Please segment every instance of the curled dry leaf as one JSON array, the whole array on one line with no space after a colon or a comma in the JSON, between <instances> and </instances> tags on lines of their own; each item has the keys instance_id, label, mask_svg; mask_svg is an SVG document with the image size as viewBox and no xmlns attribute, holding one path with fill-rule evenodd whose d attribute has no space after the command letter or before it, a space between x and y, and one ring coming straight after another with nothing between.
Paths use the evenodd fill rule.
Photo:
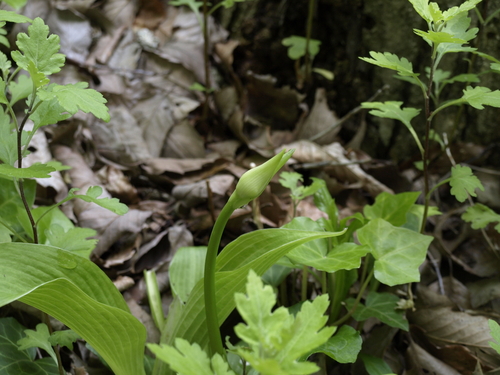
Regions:
<instances>
[{"instance_id":1,"label":"curled dry leaf","mask_svg":"<svg viewBox=\"0 0 500 375\"><path fill-rule=\"evenodd\" d=\"M208 196L207 183L210 189L213 194L221 195L225 195L233 183L235 179L232 175L217 175L208 179L191 184L181 185L176 186L172 191L172 196L186 207L189 208L207 200Z\"/></svg>"},{"instance_id":2,"label":"curled dry leaf","mask_svg":"<svg viewBox=\"0 0 500 375\"><path fill-rule=\"evenodd\" d=\"M392 190L378 181L374 178L363 171L363 169L345 156L346 152L339 143L334 143L324 146L320 146L315 143L305 140L301 140L281 147L289 149L295 149L293 158L301 163L327 163L331 161L332 165L325 167L325 172L331 175L341 182L347 184L360 183L363 188L373 196L377 196L380 192L387 192L393 194Z\"/></svg>"},{"instance_id":3,"label":"curled dry leaf","mask_svg":"<svg viewBox=\"0 0 500 375\"><path fill-rule=\"evenodd\" d=\"M427 373L445 375L461 375L458 371L434 357L418 345L415 342L411 341L406 354L406 359L410 365L411 369L415 371L414 373L417 374Z\"/></svg>"}]
</instances>

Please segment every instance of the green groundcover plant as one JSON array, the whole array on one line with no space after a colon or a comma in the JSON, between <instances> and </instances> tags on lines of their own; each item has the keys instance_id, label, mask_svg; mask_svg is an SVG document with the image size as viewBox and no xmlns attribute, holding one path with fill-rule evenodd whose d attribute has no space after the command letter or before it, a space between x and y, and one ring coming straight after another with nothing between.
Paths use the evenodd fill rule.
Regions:
<instances>
[{"instance_id":1,"label":"green groundcover plant","mask_svg":"<svg viewBox=\"0 0 500 375\"><path fill-rule=\"evenodd\" d=\"M42 310L46 319L33 330L27 330L12 318L0 319L0 374L64 374L58 348L64 346L71 349L75 340L82 337L116 375L167 374L311 374L321 369L312 359L323 356L339 363L352 363L357 360L362 342L359 331L346 324L352 318L361 324L370 317L397 329L408 330L401 301L394 294L379 292L380 285L394 286L420 281L419 269L433 238L421 233L427 216L439 214L436 208L429 206L430 187L426 185L424 205L416 204L420 192L408 192L395 195L382 193L360 213L342 219L323 179L312 179L310 186L304 186L301 174L286 172L281 174L280 184L290 189L294 207L302 199L312 195L315 205L327 215L316 221L304 217L294 217L281 228L259 230L240 236L218 253L222 233L231 213L260 195L273 177L292 156L294 150L284 150L268 161L244 174L217 219L207 247L181 248L170 264L170 279L175 298L164 318L154 272L145 272L152 314L161 334L160 342L146 344L146 329L130 312L123 298L109 279L88 257L95 245L93 230L75 227L58 208L70 199L84 199L121 214L127 213L127 207L115 199L101 198L102 188L93 186L84 192L70 191L68 197L52 206L34 207L36 178L47 178L53 171L66 169L57 162L24 166L23 159L29 154L29 143L38 129L66 119L81 110L106 121L110 120L103 96L83 83L61 85L50 82L50 76L63 68L65 57L59 53L59 40L39 18L32 20L12 12L0 11L0 22L29 23L28 31L17 35L16 48L9 56L0 53L0 276L0 307L17 300ZM372 52L368 62L398 71L399 76L421 87L426 101L430 99L439 61L445 53L471 50L462 46L476 35L466 14L480 1L469 1L443 12L433 2L410 0L417 12L428 22L429 31L415 31L432 46L432 64L427 85L423 83L408 61L391 54ZM466 88L463 98L443 104L427 116L428 131L422 145L410 122L420 112L393 102L363 104L375 115L401 120L412 133L422 152L424 173L428 166L428 144L433 116L445 107L465 103L481 109L483 105L496 105L500 95L483 87ZM481 185L467 166L455 166L448 181L456 198L463 203ZM464 217L480 228L498 220L498 215L484 206L475 205ZM244 320L234 327L235 338L222 340L220 326L235 308ZM369 374L388 374L392 371L381 358L359 355ZM288 298L281 288L289 273L301 278L301 299ZM59 320L71 329L53 332L48 315ZM43 348L49 357L35 360L36 348ZM25 111L19 120L13 109L24 104ZM144 355L146 347L157 357L154 362ZM34 125L27 129L28 120Z\"/></svg>"}]
</instances>

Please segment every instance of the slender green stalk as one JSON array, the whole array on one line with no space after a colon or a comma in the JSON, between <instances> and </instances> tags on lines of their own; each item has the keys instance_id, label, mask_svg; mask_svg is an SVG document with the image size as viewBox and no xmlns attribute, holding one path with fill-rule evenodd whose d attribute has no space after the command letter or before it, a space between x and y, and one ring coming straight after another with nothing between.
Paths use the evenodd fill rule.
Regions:
<instances>
[{"instance_id":1,"label":"slender green stalk","mask_svg":"<svg viewBox=\"0 0 500 375\"><path fill-rule=\"evenodd\" d=\"M329 289L329 298L331 302L331 306L329 320L331 322L335 321L338 317L342 308L342 301L344 301L347 295L348 290L347 283L347 270L339 270L334 273L329 275L331 282L331 286Z\"/></svg>"},{"instance_id":2,"label":"slender green stalk","mask_svg":"<svg viewBox=\"0 0 500 375\"><path fill-rule=\"evenodd\" d=\"M307 299L307 291L308 277L308 273L307 266L304 265L302 269L301 288L301 301L306 301Z\"/></svg>"},{"instance_id":3,"label":"slender green stalk","mask_svg":"<svg viewBox=\"0 0 500 375\"><path fill-rule=\"evenodd\" d=\"M215 272L216 260L223 231L234 209L230 201L223 207L215 223L209 240L205 264L204 277L204 291L206 318L211 354L219 353L223 358L227 357L222 343L222 339L220 334L218 316L216 301L215 278Z\"/></svg>"},{"instance_id":4,"label":"slender green stalk","mask_svg":"<svg viewBox=\"0 0 500 375\"><path fill-rule=\"evenodd\" d=\"M162 332L165 324L165 320L163 312L160 292L155 271L144 270L144 277L146 284L147 288L147 292L149 303L151 310L154 322L158 329Z\"/></svg>"}]
</instances>

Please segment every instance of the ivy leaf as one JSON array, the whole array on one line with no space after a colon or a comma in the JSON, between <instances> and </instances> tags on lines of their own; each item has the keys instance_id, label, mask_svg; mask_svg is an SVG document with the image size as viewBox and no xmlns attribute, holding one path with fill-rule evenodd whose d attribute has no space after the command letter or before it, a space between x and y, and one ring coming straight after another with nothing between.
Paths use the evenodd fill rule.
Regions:
<instances>
[{"instance_id":1,"label":"ivy leaf","mask_svg":"<svg viewBox=\"0 0 500 375\"><path fill-rule=\"evenodd\" d=\"M296 60L306 55L307 38L293 35L282 40L282 44L288 48L288 57L293 60ZM318 54L320 49L321 41L313 39L310 39L308 48L311 59L312 59Z\"/></svg>"},{"instance_id":2,"label":"ivy leaf","mask_svg":"<svg viewBox=\"0 0 500 375\"><path fill-rule=\"evenodd\" d=\"M419 192L411 192L396 194L390 194L386 192L382 192L377 196L373 205L364 207L364 216L369 219L381 218L395 226L402 226L407 220L407 214L417 199L420 194Z\"/></svg>"},{"instance_id":3,"label":"ivy leaf","mask_svg":"<svg viewBox=\"0 0 500 375\"><path fill-rule=\"evenodd\" d=\"M0 365L1 373L7 375L29 374L32 375L59 375L58 367L51 358L46 357L35 361L36 352L35 348L31 348L24 350L20 350L16 344L18 340L24 337L24 332L25 328L14 319L15 318L0 318Z\"/></svg>"},{"instance_id":4,"label":"ivy leaf","mask_svg":"<svg viewBox=\"0 0 500 375\"><path fill-rule=\"evenodd\" d=\"M48 340L51 345L54 346L58 345L62 347L66 347L71 350L73 350L73 343L82 337L72 330L70 329L66 330L56 331L52 333Z\"/></svg>"},{"instance_id":5,"label":"ivy leaf","mask_svg":"<svg viewBox=\"0 0 500 375\"><path fill-rule=\"evenodd\" d=\"M18 51L13 51L11 55L21 69L28 71L29 63L32 62L39 72L48 75L59 72L65 61L65 55L56 52L60 50L59 36L53 34L49 36L49 27L45 25L42 19L37 17L28 28L28 35L24 33L18 33L16 45L23 54Z\"/></svg>"},{"instance_id":6,"label":"ivy leaf","mask_svg":"<svg viewBox=\"0 0 500 375\"><path fill-rule=\"evenodd\" d=\"M476 197L475 189L478 188L482 191L484 191L484 187L478 178L474 175L469 167L457 165L453 167L452 166L450 182L451 189L450 191L452 195L454 195L459 202L463 202L467 199L469 194L472 196Z\"/></svg>"},{"instance_id":7,"label":"ivy leaf","mask_svg":"<svg viewBox=\"0 0 500 375\"><path fill-rule=\"evenodd\" d=\"M376 279L385 284L391 286L412 282L416 282L420 280L419 267L425 259L428 247L432 241L434 237L424 235L405 228L396 227L382 219L378 218L372 220L366 225L357 231L358 237L360 243L369 247L371 252L375 259L374 271L374 275Z\"/></svg>"},{"instance_id":8,"label":"ivy leaf","mask_svg":"<svg viewBox=\"0 0 500 375\"><path fill-rule=\"evenodd\" d=\"M360 57L360 59L369 63L382 67L397 71L399 75L416 77L420 74L413 73L412 63L405 58L400 58L396 55L388 52L382 53L378 52L370 51L371 58L364 57Z\"/></svg>"},{"instance_id":9,"label":"ivy leaf","mask_svg":"<svg viewBox=\"0 0 500 375\"><path fill-rule=\"evenodd\" d=\"M480 110L485 109L483 105L487 105L495 107L500 107L500 90L491 91L490 89L486 87L478 86L474 87L468 86L463 92L462 99L466 101L470 105L475 108Z\"/></svg>"},{"instance_id":10,"label":"ivy leaf","mask_svg":"<svg viewBox=\"0 0 500 375\"><path fill-rule=\"evenodd\" d=\"M471 223L472 229L478 229L485 228L488 224L496 222L500 222L500 215L498 214L488 207L479 203L474 204L474 205L467 208L466 212L461 215L461 218L465 221ZM495 226L495 230L500 233L500 223Z\"/></svg>"},{"instance_id":11,"label":"ivy leaf","mask_svg":"<svg viewBox=\"0 0 500 375\"><path fill-rule=\"evenodd\" d=\"M340 363L354 363L356 360L361 349L362 343L362 339L359 332L350 326L346 325L343 325L334 336L329 339L326 343L320 346L313 351L315 353L323 353L327 355L331 358Z\"/></svg>"},{"instance_id":12,"label":"ivy leaf","mask_svg":"<svg viewBox=\"0 0 500 375\"><path fill-rule=\"evenodd\" d=\"M45 231L46 240L46 244L73 252L83 257L88 259L92 251L95 247L98 241L97 239L87 239L96 235L96 231L89 228L83 228L77 227L71 228L65 231L63 227L57 224L53 224L50 228Z\"/></svg>"},{"instance_id":13,"label":"ivy leaf","mask_svg":"<svg viewBox=\"0 0 500 375\"><path fill-rule=\"evenodd\" d=\"M117 198L97 198L102 194L103 190L100 186L90 186L85 195L79 195L73 194L80 189L75 188L71 189L68 193L68 199L77 198L87 202L91 202L97 204L102 207L107 209L119 215L122 215L128 212L128 206L120 202Z\"/></svg>"},{"instance_id":14,"label":"ivy leaf","mask_svg":"<svg viewBox=\"0 0 500 375\"><path fill-rule=\"evenodd\" d=\"M313 302L305 301L296 316L291 315L286 308L281 307L271 312L272 307L276 304L276 297L271 286L264 286L262 280L253 270L249 273L246 288L247 294L237 293L235 297L237 308L246 324L240 323L235 328L235 334L249 345L250 349L238 348L237 353L251 364L253 368L264 375L287 374L311 374L319 369L315 364L308 362L298 362L297 359L326 342L334 332L335 327L324 327L328 319L324 314L329 304L327 295L318 296Z\"/></svg>"},{"instance_id":15,"label":"ivy leaf","mask_svg":"<svg viewBox=\"0 0 500 375\"><path fill-rule=\"evenodd\" d=\"M490 330L491 335L496 342L489 342L489 345L496 351L500 354L500 325L495 321L490 319L489 318L488 323Z\"/></svg>"},{"instance_id":16,"label":"ivy leaf","mask_svg":"<svg viewBox=\"0 0 500 375\"><path fill-rule=\"evenodd\" d=\"M20 75L17 82L13 81L9 84L9 89L11 96L10 105L12 106L20 100L27 98L33 91L33 84L29 77L25 75Z\"/></svg>"},{"instance_id":17,"label":"ivy leaf","mask_svg":"<svg viewBox=\"0 0 500 375\"><path fill-rule=\"evenodd\" d=\"M157 358L169 364L172 370L179 374L186 375L236 375L233 371L228 368L228 365L219 354L215 354L210 361L206 352L202 350L197 343L190 344L187 340L180 338L176 338L175 343L175 348L167 345L147 344L147 347L155 354Z\"/></svg>"},{"instance_id":18,"label":"ivy leaf","mask_svg":"<svg viewBox=\"0 0 500 375\"><path fill-rule=\"evenodd\" d=\"M110 118L108 111L108 109L105 104L107 101L102 95L102 94L92 89L88 89L88 83L84 82L77 82L79 83L63 85L52 84L43 90L39 90L38 95L41 101L51 100L56 98L65 111L73 115L80 110L86 113L93 113L96 117L108 122Z\"/></svg>"},{"instance_id":19,"label":"ivy leaf","mask_svg":"<svg viewBox=\"0 0 500 375\"><path fill-rule=\"evenodd\" d=\"M374 317L378 319L382 322L392 327L398 328L408 332L409 327L408 322L405 318L403 310L396 310L397 305L399 298L393 294L389 293L379 293L371 291L366 298L365 305L359 303L352 316L358 321L363 321L371 317ZM350 310L354 307L355 300L354 298L350 298L345 301L347 309Z\"/></svg>"},{"instance_id":20,"label":"ivy leaf","mask_svg":"<svg viewBox=\"0 0 500 375\"><path fill-rule=\"evenodd\" d=\"M41 323L36 326L36 331L32 330L25 330L26 337L18 340L19 350L25 350L31 348L36 347L40 348L44 350L52 357L56 364L58 363L56 354L49 340L50 336L49 330L46 324Z\"/></svg>"}]
</instances>

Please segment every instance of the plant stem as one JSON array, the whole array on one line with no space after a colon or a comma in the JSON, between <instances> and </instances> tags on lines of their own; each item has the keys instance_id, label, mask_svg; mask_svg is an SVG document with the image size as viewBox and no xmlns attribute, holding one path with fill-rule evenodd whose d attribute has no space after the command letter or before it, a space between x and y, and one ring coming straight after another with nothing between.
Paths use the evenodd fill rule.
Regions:
<instances>
[{"instance_id":1,"label":"plant stem","mask_svg":"<svg viewBox=\"0 0 500 375\"><path fill-rule=\"evenodd\" d=\"M430 98L432 90L433 78L436 67L435 68L436 51L436 47L434 47L431 62L428 88L425 97L425 110L426 122L425 127L424 150L423 160L424 190L424 209L420 231L421 233L425 233L425 226L427 218L430 199L429 192L430 189L429 184L429 172L428 168L429 150L430 133L432 122L432 115L430 107Z\"/></svg>"},{"instance_id":2,"label":"plant stem","mask_svg":"<svg viewBox=\"0 0 500 375\"><path fill-rule=\"evenodd\" d=\"M215 272L216 260L223 231L234 209L230 199L221 211L215 223L208 243L204 274L204 290L205 308L207 327L211 353L213 355L218 352L224 359L226 355L222 342L220 333L216 301L215 278Z\"/></svg>"},{"instance_id":3,"label":"plant stem","mask_svg":"<svg viewBox=\"0 0 500 375\"><path fill-rule=\"evenodd\" d=\"M301 288L301 301L303 302L307 300L307 289L308 273L307 266L304 265L302 269Z\"/></svg>"},{"instance_id":4,"label":"plant stem","mask_svg":"<svg viewBox=\"0 0 500 375\"><path fill-rule=\"evenodd\" d=\"M307 23L306 28L306 34L305 57L304 61L305 69L305 81L308 82L311 80L311 74L312 64L311 57L309 52L309 48L312 31L313 17L315 6L315 0L309 0L308 15Z\"/></svg>"},{"instance_id":5,"label":"plant stem","mask_svg":"<svg viewBox=\"0 0 500 375\"><path fill-rule=\"evenodd\" d=\"M335 321L338 317L340 313L342 306L342 301L346 298L347 294L346 282L347 280L347 270L339 270L334 273L329 275L331 281L332 287L329 288L329 296L331 303L331 307L330 312L329 321Z\"/></svg>"}]
</instances>

